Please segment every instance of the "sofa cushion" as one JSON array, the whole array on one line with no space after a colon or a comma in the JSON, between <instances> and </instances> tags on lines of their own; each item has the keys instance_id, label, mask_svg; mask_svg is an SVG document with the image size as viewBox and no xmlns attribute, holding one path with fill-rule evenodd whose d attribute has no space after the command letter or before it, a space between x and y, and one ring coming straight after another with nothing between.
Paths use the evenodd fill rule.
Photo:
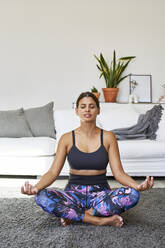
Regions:
<instances>
[{"instance_id":1,"label":"sofa cushion","mask_svg":"<svg viewBox=\"0 0 165 248\"><path fill-rule=\"evenodd\" d=\"M51 156L55 154L55 145L56 141L54 138L46 137L23 137L21 138L12 138L14 139L8 138L1 138L0 141L0 156L8 156L8 157L12 156L21 157L26 157L47 156Z\"/></svg>"},{"instance_id":2,"label":"sofa cushion","mask_svg":"<svg viewBox=\"0 0 165 248\"><path fill-rule=\"evenodd\" d=\"M165 158L165 154L164 143L165 142L146 139L144 140L128 140L118 141L119 148L121 159L145 159L147 158L152 160L154 158Z\"/></svg>"},{"instance_id":3,"label":"sofa cushion","mask_svg":"<svg viewBox=\"0 0 165 248\"><path fill-rule=\"evenodd\" d=\"M31 137L33 136L26 121L24 114L23 108L16 110L14 110L0 111L0 137L8 137L12 138L27 137Z\"/></svg>"},{"instance_id":4,"label":"sofa cushion","mask_svg":"<svg viewBox=\"0 0 165 248\"><path fill-rule=\"evenodd\" d=\"M54 103L52 102L40 107L31 108L27 109L24 110L25 116L26 119L29 124L29 128L30 128L33 134L33 136L38 137L44 136L49 137L55 138L56 137L55 132L53 115L53 111Z\"/></svg>"},{"instance_id":5,"label":"sofa cushion","mask_svg":"<svg viewBox=\"0 0 165 248\"><path fill-rule=\"evenodd\" d=\"M119 104L117 105L113 105L108 108L101 108L100 116L99 114L98 116L98 120L101 124L102 128L109 131L118 128L123 128L131 126L136 124L139 116L139 113L133 109L132 105L130 104L122 106Z\"/></svg>"}]
</instances>

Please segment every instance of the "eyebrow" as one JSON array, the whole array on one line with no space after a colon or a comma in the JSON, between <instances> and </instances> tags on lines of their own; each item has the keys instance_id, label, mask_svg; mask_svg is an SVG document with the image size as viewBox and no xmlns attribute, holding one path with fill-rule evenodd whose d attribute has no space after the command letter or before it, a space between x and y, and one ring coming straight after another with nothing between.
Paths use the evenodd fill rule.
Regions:
<instances>
[{"instance_id":1,"label":"eyebrow","mask_svg":"<svg viewBox=\"0 0 165 248\"><path fill-rule=\"evenodd\" d=\"M79 105L87 105L83 103L82 103ZM89 105L94 105L94 103L90 103Z\"/></svg>"}]
</instances>

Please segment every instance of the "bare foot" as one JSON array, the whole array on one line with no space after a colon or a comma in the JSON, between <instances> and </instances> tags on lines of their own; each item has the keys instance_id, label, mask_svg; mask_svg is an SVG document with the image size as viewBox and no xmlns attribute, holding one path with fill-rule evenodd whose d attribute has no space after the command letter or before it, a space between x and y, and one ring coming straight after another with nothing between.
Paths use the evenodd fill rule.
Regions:
<instances>
[{"instance_id":1,"label":"bare foot","mask_svg":"<svg viewBox=\"0 0 165 248\"><path fill-rule=\"evenodd\" d=\"M69 219L61 218L61 224L64 226L66 226L72 223L73 223L73 221Z\"/></svg>"},{"instance_id":2,"label":"bare foot","mask_svg":"<svg viewBox=\"0 0 165 248\"><path fill-rule=\"evenodd\" d=\"M69 219L61 218L61 224L64 226L66 226L74 222L74 221ZM87 213L91 215L92 215L92 207L91 209L84 211Z\"/></svg>"},{"instance_id":3,"label":"bare foot","mask_svg":"<svg viewBox=\"0 0 165 248\"><path fill-rule=\"evenodd\" d=\"M123 224L123 218L120 216L116 214L112 216L104 217L93 216L93 210L92 208L86 211L85 212L84 219L83 217L83 222L86 222L92 224L101 226L106 225L110 225L118 227L121 227Z\"/></svg>"},{"instance_id":4,"label":"bare foot","mask_svg":"<svg viewBox=\"0 0 165 248\"><path fill-rule=\"evenodd\" d=\"M121 227L123 224L123 218L121 216L117 215L113 215L113 216L100 218L102 219L101 224L102 225L110 225L118 227Z\"/></svg>"}]
</instances>

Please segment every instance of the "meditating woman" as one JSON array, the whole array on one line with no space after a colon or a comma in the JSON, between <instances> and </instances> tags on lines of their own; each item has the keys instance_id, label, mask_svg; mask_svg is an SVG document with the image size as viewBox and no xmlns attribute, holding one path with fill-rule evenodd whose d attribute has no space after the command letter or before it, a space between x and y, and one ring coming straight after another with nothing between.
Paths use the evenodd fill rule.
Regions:
<instances>
[{"instance_id":1,"label":"meditating woman","mask_svg":"<svg viewBox=\"0 0 165 248\"><path fill-rule=\"evenodd\" d=\"M47 173L44 174L38 183L34 186L26 182L21 188L21 193L29 195L35 195L35 201L42 209L49 213L61 218L61 223L65 226L72 221L83 222L90 223L94 225L112 225L118 227L123 226L123 219L120 214L136 205L139 199L139 191L147 190L152 188L154 183L154 178L147 176L145 180L139 185L134 179L124 172L121 162L117 142L115 136L112 132L101 129L96 126L96 117L100 114L99 100L90 92L84 92L78 97L75 110L80 119L80 126L73 131L63 134L59 141L55 159ZM64 190L57 190L53 188L48 188L56 179L59 175L63 167L66 157L67 157L70 167L70 173L69 180ZM106 177L106 169L109 162L113 175L117 181L124 186L114 190L111 189Z\"/></svg>"}]
</instances>

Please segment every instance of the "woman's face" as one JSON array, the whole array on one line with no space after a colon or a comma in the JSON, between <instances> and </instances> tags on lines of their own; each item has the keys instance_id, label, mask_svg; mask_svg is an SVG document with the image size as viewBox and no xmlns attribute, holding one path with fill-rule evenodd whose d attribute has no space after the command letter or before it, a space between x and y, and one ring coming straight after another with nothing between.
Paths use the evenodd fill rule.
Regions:
<instances>
[{"instance_id":1,"label":"woman's face","mask_svg":"<svg viewBox=\"0 0 165 248\"><path fill-rule=\"evenodd\" d=\"M95 101L94 101L92 97L83 97L79 102L78 108L75 109L76 113L80 118L83 121L95 121L97 116L100 112L100 110L97 106Z\"/></svg>"}]
</instances>

